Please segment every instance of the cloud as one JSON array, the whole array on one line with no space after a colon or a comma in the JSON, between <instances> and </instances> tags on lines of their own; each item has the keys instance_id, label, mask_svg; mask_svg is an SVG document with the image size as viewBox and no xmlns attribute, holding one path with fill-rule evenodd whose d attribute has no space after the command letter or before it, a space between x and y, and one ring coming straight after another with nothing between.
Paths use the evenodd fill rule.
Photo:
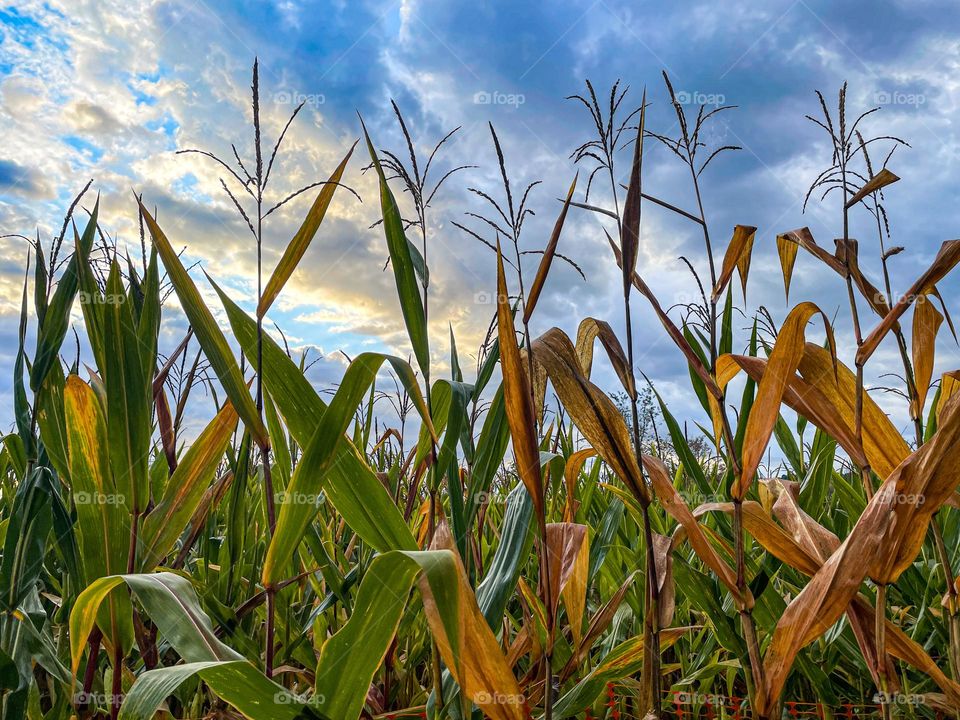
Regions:
<instances>
[{"instance_id":1,"label":"cloud","mask_svg":"<svg viewBox=\"0 0 960 720\"><path fill-rule=\"evenodd\" d=\"M568 155L595 131L583 106L563 99L592 79L602 106L616 78L632 86L626 102L635 107L645 85L651 102L648 125L671 136L679 132L658 73L666 68L679 92L741 107L721 115L701 137L712 145L739 144L744 150L718 158L704 174L701 197L718 263L735 223L759 226L747 308L768 307L777 321L786 313L773 240L778 232L807 224L826 248L843 231L835 198L801 207L808 185L830 159L825 135L803 116L817 113L816 87L832 99L843 80L850 81L850 112L883 106L863 127L910 140L890 161L905 180L886 192L894 243L909 246L890 266L893 286L905 287L923 268L959 220L952 184L960 154L956 123L959 20L948 3L930 0L919 13L908 3L887 1L864 12L796 0L685 3L667 9L617 0L588 0L558 5L507 2L454 4L432 0L332 3L323 14L289 0L254 5L173 0L72 4L21 0L0 15L0 119L8 152L0 162L0 224L4 232L52 238L71 199L90 176L101 193L103 225L117 244L138 258L140 242L131 189L138 191L184 256L214 308L200 266L251 308L257 264L257 245L220 184L223 178L251 215L256 208L234 177L208 157L174 151L201 148L233 164L234 150L253 168L249 70L259 56L265 162L295 105L306 104L287 134L267 189L268 205L329 174L359 134L358 109L378 144L406 160L406 145L388 102L398 101L421 159L452 129L461 127L436 156L434 179L461 165L478 165L453 175L437 195L428 215L432 359L438 369L449 364L448 325L454 328L463 357L481 342L492 318L493 254L453 222L491 233L472 213L497 213L471 187L506 203L487 122L497 129L514 195L534 180L522 248L542 249L575 169ZM359 148L345 177L364 202L339 190L326 222L270 315L298 348L322 348L326 358L376 347L403 355L410 353L380 227L377 191ZM624 326L617 277L598 216L578 210L570 215L560 249L582 268L587 281L562 263L555 265L533 322L534 333L556 325L572 333L581 318L590 314ZM676 320L687 318L692 270L709 286L705 239L695 224L651 204L644 209L640 270ZM696 400L681 392L687 370L645 303L633 302L640 369L669 391L677 416L700 418ZM670 152L651 140L645 166L646 185L657 197L692 212L699 211L689 174ZM813 298L847 327L845 286L800 255L791 299ZM9 336L18 316L25 243L0 240L0 332ZM262 251L264 274L271 272L314 194L309 192L268 217ZM860 240L864 271L880 279L875 222L858 212L850 230ZM610 203L609 177L594 178L593 202ZM896 369L897 357L883 355L871 382ZM956 362L958 353L944 342L938 369ZM626 182L629 149L618 162L615 183ZM1 382L7 382L13 361L0 357ZM747 318L737 315L738 343L746 337ZM600 366L598 379L613 388L613 373ZM949 304L958 285L951 279L943 289ZM536 269L537 255L525 255L527 274ZM579 167L582 192L592 167ZM891 396L890 408L902 415L904 404Z\"/></svg>"}]
</instances>

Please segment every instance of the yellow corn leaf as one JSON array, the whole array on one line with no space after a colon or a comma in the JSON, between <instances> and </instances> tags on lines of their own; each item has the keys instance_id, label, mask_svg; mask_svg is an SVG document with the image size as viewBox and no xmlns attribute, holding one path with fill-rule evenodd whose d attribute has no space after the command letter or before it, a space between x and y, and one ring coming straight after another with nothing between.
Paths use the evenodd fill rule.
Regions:
<instances>
[{"instance_id":1,"label":"yellow corn leaf","mask_svg":"<svg viewBox=\"0 0 960 720\"><path fill-rule=\"evenodd\" d=\"M733 234L724 256L721 272L712 291L712 299L714 303L724 291L732 276L733 270L737 269L740 277L744 296L746 291L746 285L755 235L757 228L752 226L736 225Z\"/></svg>"},{"instance_id":2,"label":"yellow corn leaf","mask_svg":"<svg viewBox=\"0 0 960 720\"><path fill-rule=\"evenodd\" d=\"M607 322L588 317L583 320L578 327L575 347L584 375L589 379L591 375L593 359L593 349L595 340L599 339L605 350L614 370L627 393L632 398L636 397L632 372L628 360L616 335Z\"/></svg>"},{"instance_id":3,"label":"yellow corn leaf","mask_svg":"<svg viewBox=\"0 0 960 720\"><path fill-rule=\"evenodd\" d=\"M921 417L933 372L935 353L936 337L944 316L937 310L929 294L917 299L913 317L912 332L912 354L914 377L917 394L917 407L913 408L916 417Z\"/></svg>"},{"instance_id":4,"label":"yellow corn leaf","mask_svg":"<svg viewBox=\"0 0 960 720\"><path fill-rule=\"evenodd\" d=\"M596 456L596 451L592 448L585 448L571 454L567 459L564 470L564 477L567 494L564 515L564 522L574 522L576 511L579 505L576 495L577 480L584 463L590 458Z\"/></svg>"},{"instance_id":5,"label":"yellow corn leaf","mask_svg":"<svg viewBox=\"0 0 960 720\"><path fill-rule=\"evenodd\" d=\"M319 192L306 217L289 244L264 289L257 310L258 317L263 317L293 273L315 235L333 198L335 191L339 187L342 176L357 143L355 141L349 151Z\"/></svg>"},{"instance_id":6,"label":"yellow corn leaf","mask_svg":"<svg viewBox=\"0 0 960 720\"><path fill-rule=\"evenodd\" d=\"M545 369L561 402L582 434L613 471L630 489L643 505L650 503L650 494L642 476L624 419L609 398L585 377L574 347L569 338L559 328L552 328L534 342L534 356Z\"/></svg>"},{"instance_id":7,"label":"yellow corn leaf","mask_svg":"<svg viewBox=\"0 0 960 720\"><path fill-rule=\"evenodd\" d=\"M789 291L797 254L799 247L798 243L792 240L786 235L781 234L777 236L777 247L783 278L785 293L785 298L789 301Z\"/></svg>"},{"instance_id":8,"label":"yellow corn leaf","mask_svg":"<svg viewBox=\"0 0 960 720\"><path fill-rule=\"evenodd\" d=\"M456 593L458 597L459 617L456 632L459 637L451 637L450 630L438 607L435 592L440 589L432 586L426 573L421 574L418 581L423 597L424 610L433 636L440 652L452 674L464 693L492 720L522 720L526 717L525 698L501 650L500 646L478 606L448 527L444 522L437 529L432 548L449 550L453 554L457 572L457 584L455 588L443 588L444 593ZM443 602L449 603L449 596Z\"/></svg>"}]
</instances>

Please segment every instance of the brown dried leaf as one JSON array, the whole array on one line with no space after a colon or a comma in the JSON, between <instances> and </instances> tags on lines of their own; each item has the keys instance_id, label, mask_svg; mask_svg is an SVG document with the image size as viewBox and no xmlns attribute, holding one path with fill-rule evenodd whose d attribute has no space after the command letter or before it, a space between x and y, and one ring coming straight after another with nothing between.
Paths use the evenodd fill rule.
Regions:
<instances>
[{"instance_id":1,"label":"brown dried leaf","mask_svg":"<svg viewBox=\"0 0 960 720\"><path fill-rule=\"evenodd\" d=\"M936 413L938 422L942 411L949 399L960 390L960 371L955 370L946 372L942 375L940 389L940 394L937 405Z\"/></svg>"},{"instance_id":2,"label":"brown dried leaf","mask_svg":"<svg viewBox=\"0 0 960 720\"><path fill-rule=\"evenodd\" d=\"M765 372L758 385L757 394L747 421L742 450L742 469L740 477L731 490L735 498L743 498L750 486L768 443L779 415L780 405L789 383L803 357L805 342L805 328L812 316L819 313L823 318L832 357L836 356L833 334L828 320L814 303L805 302L796 306L788 315L782 326L768 360Z\"/></svg>"},{"instance_id":3,"label":"brown dried leaf","mask_svg":"<svg viewBox=\"0 0 960 720\"><path fill-rule=\"evenodd\" d=\"M526 324L530 319L543 288L549 271L554 258L563 226L568 212L577 182L576 175L569 189L564 203L542 256L541 261L532 285L527 295L523 320Z\"/></svg>"},{"instance_id":4,"label":"brown dried leaf","mask_svg":"<svg viewBox=\"0 0 960 720\"><path fill-rule=\"evenodd\" d=\"M500 357L503 379L503 388L506 414L511 435L518 475L529 493L533 502L541 532L544 518L544 495L537 438L537 425L529 383L516 340L516 333L506 283L502 256L498 248L498 284L497 311Z\"/></svg>"},{"instance_id":5,"label":"brown dried leaf","mask_svg":"<svg viewBox=\"0 0 960 720\"><path fill-rule=\"evenodd\" d=\"M628 360L616 335L608 323L588 316L579 324L575 347L583 372L588 379L591 375L595 340L600 340L621 383L630 397L635 399L636 393L633 382L633 377Z\"/></svg>"},{"instance_id":6,"label":"brown dried leaf","mask_svg":"<svg viewBox=\"0 0 960 720\"><path fill-rule=\"evenodd\" d=\"M608 397L585 377L574 347L569 338L559 328L551 328L533 343L534 357L545 369L562 404L582 434L618 477L626 484L641 503L645 505L650 502L650 495L641 473L623 417Z\"/></svg>"},{"instance_id":7,"label":"brown dried leaf","mask_svg":"<svg viewBox=\"0 0 960 720\"><path fill-rule=\"evenodd\" d=\"M579 503L576 499L576 490L577 480L584 463L590 458L596 456L596 452L591 446L572 453L567 459L564 470L564 477L567 497L564 512L564 522L573 522Z\"/></svg>"},{"instance_id":8,"label":"brown dried leaf","mask_svg":"<svg viewBox=\"0 0 960 720\"><path fill-rule=\"evenodd\" d=\"M799 246L796 242L792 240L786 235L781 234L776 237L777 248L783 277L786 301L789 301L789 291L798 250Z\"/></svg>"},{"instance_id":9,"label":"brown dried leaf","mask_svg":"<svg viewBox=\"0 0 960 720\"><path fill-rule=\"evenodd\" d=\"M639 236L642 200L642 170L645 118L646 94L644 89L641 105L630 178L625 201L621 231L621 242L623 253L621 268L623 272L623 287L624 297L628 295L633 274L636 268L639 252L640 240Z\"/></svg>"},{"instance_id":10,"label":"brown dried leaf","mask_svg":"<svg viewBox=\"0 0 960 720\"><path fill-rule=\"evenodd\" d=\"M736 576L732 568L725 562L719 556L692 512L672 484L666 466L657 458L642 454L641 459L649 477L655 494L660 501L665 511L682 526L694 551L728 589L741 607L752 607L753 599L748 592L742 598L737 586Z\"/></svg>"},{"instance_id":11,"label":"brown dried leaf","mask_svg":"<svg viewBox=\"0 0 960 720\"><path fill-rule=\"evenodd\" d=\"M890 310L864 340L857 353L856 359L857 365L862 366L872 355L888 331L894 327L911 303L921 296L931 292L934 288L960 261L960 240L944 241L932 264L914 283L911 287Z\"/></svg>"},{"instance_id":12,"label":"brown dried leaf","mask_svg":"<svg viewBox=\"0 0 960 720\"><path fill-rule=\"evenodd\" d=\"M879 173L871 178L861 189L848 199L846 206L847 208L851 207L868 195L880 189L898 181L900 178L887 168L882 168Z\"/></svg>"},{"instance_id":13,"label":"brown dried leaf","mask_svg":"<svg viewBox=\"0 0 960 720\"><path fill-rule=\"evenodd\" d=\"M828 630L846 610L859 591L869 565L883 549L883 531L895 502L896 489L892 483L883 484L871 500L848 536L840 546L815 573L799 595L789 604L779 620L766 652L764 662L765 702L761 712L769 712L778 699L798 653L804 647Z\"/></svg>"},{"instance_id":14,"label":"brown dried leaf","mask_svg":"<svg viewBox=\"0 0 960 720\"><path fill-rule=\"evenodd\" d=\"M445 549L453 554L456 566L457 586L448 590L458 596L459 618L457 638L450 637L447 626L438 607L433 588L424 572L418 581L423 598L423 607L433 636L447 666L467 697L479 706L486 715L495 720L522 720L526 715L523 695L494 635L479 608L448 526L444 523L438 526L431 549Z\"/></svg>"},{"instance_id":15,"label":"brown dried leaf","mask_svg":"<svg viewBox=\"0 0 960 720\"><path fill-rule=\"evenodd\" d=\"M870 567L870 576L877 582L884 584L896 582L902 572L912 564L922 545L934 513L951 498L960 481L960 398L954 396L945 405L937 431L930 440L906 459L884 482L895 487L895 506L885 528L883 552Z\"/></svg>"},{"instance_id":16,"label":"brown dried leaf","mask_svg":"<svg viewBox=\"0 0 960 720\"><path fill-rule=\"evenodd\" d=\"M583 635L583 626L586 607L586 597L589 566L589 542L586 525L565 522L548 524L547 529L548 549L551 560L551 582L554 586L552 597L563 600L574 641L579 644ZM552 611L556 614L557 607Z\"/></svg>"},{"instance_id":17,"label":"brown dried leaf","mask_svg":"<svg viewBox=\"0 0 960 720\"><path fill-rule=\"evenodd\" d=\"M855 427L856 383L855 373L842 363L833 359L824 348L808 342L798 369L804 380L820 389L829 400L838 415L836 421L842 420L853 433ZM862 422L863 448L870 467L881 479L885 478L906 458L910 451L909 446L886 414L868 394L863 393Z\"/></svg>"},{"instance_id":18,"label":"brown dried leaf","mask_svg":"<svg viewBox=\"0 0 960 720\"><path fill-rule=\"evenodd\" d=\"M752 226L736 225L730 242L725 253L720 276L718 278L712 292L712 299L714 303L724 291L732 276L733 270L737 269L740 276L743 293L745 297L747 279L754 240L757 228Z\"/></svg>"}]
</instances>

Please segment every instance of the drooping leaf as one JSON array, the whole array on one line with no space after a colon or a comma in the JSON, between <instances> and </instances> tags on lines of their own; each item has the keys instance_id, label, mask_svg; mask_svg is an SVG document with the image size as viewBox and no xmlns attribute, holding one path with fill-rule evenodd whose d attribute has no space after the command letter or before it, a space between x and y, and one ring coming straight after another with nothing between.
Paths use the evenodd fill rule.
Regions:
<instances>
[{"instance_id":1,"label":"drooping leaf","mask_svg":"<svg viewBox=\"0 0 960 720\"><path fill-rule=\"evenodd\" d=\"M945 277L960 261L960 240L950 240L943 243L930 267L916 280L907 292L903 294L890 310L864 339L857 352L856 359L858 365L863 365L873 354L886 334L898 321L912 303L918 299L933 291L937 283Z\"/></svg>"},{"instance_id":2,"label":"drooping leaf","mask_svg":"<svg viewBox=\"0 0 960 720\"><path fill-rule=\"evenodd\" d=\"M538 361L545 369L561 402L580 431L590 444L643 504L648 504L651 496L642 476L624 419L608 397L585 377L574 347L567 336L556 327L545 333L534 342L534 354Z\"/></svg>"},{"instance_id":3,"label":"drooping leaf","mask_svg":"<svg viewBox=\"0 0 960 720\"><path fill-rule=\"evenodd\" d=\"M779 332L761 381L758 386L757 395L747 421L742 452L742 471L733 488L734 497L743 498L751 484L768 443L779 414L780 404L791 377L795 372L803 356L805 344L805 327L814 314L823 314L814 303L805 302L798 305L790 312ZM824 315L824 320L832 357L836 357L836 352L832 329Z\"/></svg>"},{"instance_id":4,"label":"drooping leaf","mask_svg":"<svg viewBox=\"0 0 960 720\"><path fill-rule=\"evenodd\" d=\"M429 551L391 552L377 557L371 565L360 588L351 618L323 647L317 669L317 696L324 699L318 703L319 709L333 717L354 720L359 714L371 682L395 633L414 582L418 581L430 630L448 667L466 695L493 720L520 720L525 717L523 695L486 620L478 607L445 525L439 525L435 539L435 549Z\"/></svg>"},{"instance_id":5,"label":"drooping leaf","mask_svg":"<svg viewBox=\"0 0 960 720\"><path fill-rule=\"evenodd\" d=\"M632 398L636 397L633 374L629 365L628 359L614 331L607 322L590 317L581 321L578 327L576 342L576 350L584 375L589 379L591 375L595 340L599 339L620 381L628 395Z\"/></svg>"},{"instance_id":6,"label":"drooping leaf","mask_svg":"<svg viewBox=\"0 0 960 720\"><path fill-rule=\"evenodd\" d=\"M779 259L781 267L785 293L785 299L789 302L789 292L794 268L799 246L796 242L792 241L787 235L779 234L776 240Z\"/></svg>"},{"instance_id":7,"label":"drooping leaf","mask_svg":"<svg viewBox=\"0 0 960 720\"><path fill-rule=\"evenodd\" d=\"M912 354L914 377L917 395L916 407L912 411L916 417L921 417L933 372L936 344L936 339L939 328L943 321L943 317L933 304L930 294L918 299L914 312L912 330Z\"/></svg>"},{"instance_id":8,"label":"drooping leaf","mask_svg":"<svg viewBox=\"0 0 960 720\"><path fill-rule=\"evenodd\" d=\"M720 274L712 291L712 299L715 303L727 286L732 276L733 270L737 269L741 281L744 297L746 292L746 286L755 235L757 228L752 226L737 225L734 229L733 235L725 253Z\"/></svg>"},{"instance_id":9,"label":"drooping leaf","mask_svg":"<svg viewBox=\"0 0 960 720\"><path fill-rule=\"evenodd\" d=\"M293 692L266 678L260 670L246 660L217 661L194 662L151 670L139 675L125 698L119 714L120 720L150 720L154 718L164 700L185 682L194 677L201 678L217 696L251 720L331 720Z\"/></svg>"}]
</instances>

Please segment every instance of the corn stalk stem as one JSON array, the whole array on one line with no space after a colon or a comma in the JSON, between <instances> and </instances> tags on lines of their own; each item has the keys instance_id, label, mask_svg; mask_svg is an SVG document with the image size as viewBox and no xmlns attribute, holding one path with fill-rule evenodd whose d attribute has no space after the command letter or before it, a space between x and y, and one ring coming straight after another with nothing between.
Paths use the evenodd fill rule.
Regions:
<instances>
[{"instance_id":1,"label":"corn stalk stem","mask_svg":"<svg viewBox=\"0 0 960 720\"><path fill-rule=\"evenodd\" d=\"M435 639L431 634L431 669L435 700L435 718L442 717L444 706L442 672L439 649ZM428 481L429 488L428 541L428 548L434 537L436 529L437 497L437 492Z\"/></svg>"},{"instance_id":2,"label":"corn stalk stem","mask_svg":"<svg viewBox=\"0 0 960 720\"><path fill-rule=\"evenodd\" d=\"M653 544L653 535L648 504L643 506L643 520L646 549L646 566L645 579L647 604L645 624L648 631L645 658L649 660L649 664L645 661L643 671L647 678L644 688L649 688L651 695L650 701L652 712L657 719L661 717L660 654L659 591L656 561ZM636 383L636 375L634 367L634 347L630 298L630 289L633 285L625 285L624 305L627 343L628 363L632 387L630 394L631 419L634 447L638 462L642 453ZM625 265L624 272L629 272ZM637 463L642 468L642 461Z\"/></svg>"},{"instance_id":3,"label":"corn stalk stem","mask_svg":"<svg viewBox=\"0 0 960 720\"><path fill-rule=\"evenodd\" d=\"M888 720L891 716L889 689L889 681L887 675L886 631L885 624L887 588L886 584L878 584L876 591L875 630L876 662L876 671L880 687L880 702L884 719Z\"/></svg>"},{"instance_id":4,"label":"corn stalk stem","mask_svg":"<svg viewBox=\"0 0 960 720\"><path fill-rule=\"evenodd\" d=\"M747 645L749 669L744 673L752 678L752 684L748 681L748 687L751 691L751 704L756 712L760 704L755 701L764 688L764 680L760 646L752 611L749 607L744 606L739 609L742 631ZM735 497L733 530L735 541L735 557L738 593L742 599L747 593L744 528L742 510L742 499ZM715 288L717 283L715 265L708 224L706 220L697 174L692 159L689 166L696 196L710 272L711 288ZM736 478L742 471L742 465L738 457L734 436L726 411L724 395L722 391L717 402L731 469ZM716 378L716 365L718 356L717 327L717 302L712 291L709 305L710 319L710 372Z\"/></svg>"},{"instance_id":5,"label":"corn stalk stem","mask_svg":"<svg viewBox=\"0 0 960 720\"><path fill-rule=\"evenodd\" d=\"M111 676L112 682L111 684L110 709L111 720L115 720L118 718L122 697L122 672L123 654L118 637L115 641L113 657L113 667Z\"/></svg>"},{"instance_id":6,"label":"corn stalk stem","mask_svg":"<svg viewBox=\"0 0 960 720\"><path fill-rule=\"evenodd\" d=\"M100 648L103 635L99 627L95 625L88 639L88 655L83 678L81 694L81 701L77 704L78 710L83 710L88 704L87 700L91 692L96 675Z\"/></svg>"}]
</instances>

